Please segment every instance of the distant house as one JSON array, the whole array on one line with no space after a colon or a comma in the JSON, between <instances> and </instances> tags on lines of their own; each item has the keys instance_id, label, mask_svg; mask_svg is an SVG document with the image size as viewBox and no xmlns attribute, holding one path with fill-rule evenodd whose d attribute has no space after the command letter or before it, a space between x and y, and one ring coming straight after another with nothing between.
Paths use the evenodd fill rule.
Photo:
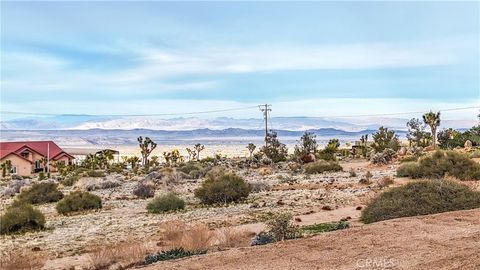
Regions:
<instances>
[{"instance_id":1,"label":"distant house","mask_svg":"<svg viewBox=\"0 0 480 270\"><path fill-rule=\"evenodd\" d=\"M23 176L29 176L34 173L44 171L46 166L47 160L49 160L49 171L54 172L57 170L52 165L56 162L64 162L65 165L71 164L74 157L63 150L56 144L52 141L24 141L22 142L0 142L0 164L9 159L12 165L11 173Z\"/></svg>"}]
</instances>

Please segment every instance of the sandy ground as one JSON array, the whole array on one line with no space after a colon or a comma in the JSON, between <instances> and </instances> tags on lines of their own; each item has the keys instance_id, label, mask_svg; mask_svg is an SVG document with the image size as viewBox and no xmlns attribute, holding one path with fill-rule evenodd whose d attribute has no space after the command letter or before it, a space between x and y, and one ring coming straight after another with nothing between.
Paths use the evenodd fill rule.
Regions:
<instances>
[{"instance_id":1,"label":"sandy ground","mask_svg":"<svg viewBox=\"0 0 480 270\"><path fill-rule=\"evenodd\" d=\"M233 249L223 252L213 253L182 260L163 262L144 268L149 270L160 269L333 269L470 269L480 269L480 209L452 212L420 217L404 218L358 226L350 229L321 234L310 238L287 241L275 244L255 247Z\"/></svg>"}]
</instances>

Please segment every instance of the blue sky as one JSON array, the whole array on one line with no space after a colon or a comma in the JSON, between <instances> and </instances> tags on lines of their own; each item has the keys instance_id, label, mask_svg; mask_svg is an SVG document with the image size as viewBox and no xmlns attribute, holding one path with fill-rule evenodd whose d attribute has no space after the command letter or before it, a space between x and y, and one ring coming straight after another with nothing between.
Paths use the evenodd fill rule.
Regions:
<instances>
[{"instance_id":1,"label":"blue sky","mask_svg":"<svg viewBox=\"0 0 480 270\"><path fill-rule=\"evenodd\" d=\"M267 102L273 105L273 116L321 116L386 113L472 106L480 106L480 2L474 2L343 2L289 3L283 2L243 3L91 2L1 2L1 104L3 110L54 113L121 114L183 112L248 106ZM245 117L260 117L257 110L224 113L220 116ZM473 119L477 113L472 110L446 114L452 118Z\"/></svg>"}]
</instances>

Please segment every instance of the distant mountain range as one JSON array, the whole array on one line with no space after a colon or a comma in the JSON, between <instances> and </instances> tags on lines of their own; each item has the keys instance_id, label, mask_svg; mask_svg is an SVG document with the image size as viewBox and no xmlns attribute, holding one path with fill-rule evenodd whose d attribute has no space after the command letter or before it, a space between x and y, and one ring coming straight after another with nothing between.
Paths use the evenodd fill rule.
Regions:
<instances>
[{"instance_id":1,"label":"distant mountain range","mask_svg":"<svg viewBox=\"0 0 480 270\"><path fill-rule=\"evenodd\" d=\"M185 118L176 118L164 119L156 117L104 117L84 115L58 115L60 116L22 118L0 122L1 130L87 130L91 129L120 130L146 129L151 130L178 131L183 131L200 129L221 130L235 129L256 130L263 130L263 119L238 119L225 117L206 119L193 117ZM274 129L290 131L301 131L319 129L334 129L346 131L358 131L374 129L383 126L398 130L406 130L406 123L409 119L399 118L329 118L307 117L274 117L270 119L270 127ZM469 128L476 124L474 120L442 120L442 126L458 129Z\"/></svg>"},{"instance_id":2,"label":"distant mountain range","mask_svg":"<svg viewBox=\"0 0 480 270\"><path fill-rule=\"evenodd\" d=\"M191 118L180 118L164 119L149 117L121 118L117 117L76 116L66 115L62 116L35 118L25 118L1 122L1 141L38 140L53 140L63 146L122 145L134 145L138 136L148 136L158 143L165 144L189 144L193 143L214 144L243 144L247 142L262 143L264 136L264 125L262 119L237 119L224 117L211 119ZM305 131L313 132L321 144L331 138L337 138L343 141L354 141L359 139L361 135L374 133L381 125L393 129L401 138L405 138L407 119L395 118L332 119L305 117L275 117L270 120L268 128L277 131L280 140L287 144L294 144ZM477 124L473 121L458 120L460 121L446 120L442 122L443 126L459 129L465 129Z\"/></svg>"}]
</instances>

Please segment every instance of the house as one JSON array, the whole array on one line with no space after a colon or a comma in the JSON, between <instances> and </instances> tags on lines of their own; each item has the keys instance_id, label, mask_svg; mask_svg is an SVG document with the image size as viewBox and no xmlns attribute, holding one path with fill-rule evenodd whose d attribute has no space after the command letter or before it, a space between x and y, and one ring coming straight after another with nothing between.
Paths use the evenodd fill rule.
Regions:
<instances>
[{"instance_id":1,"label":"house","mask_svg":"<svg viewBox=\"0 0 480 270\"><path fill-rule=\"evenodd\" d=\"M22 142L0 142L0 163L4 163L5 161L10 160L12 166L11 169L11 173L23 176L29 176L33 173L44 171L48 160L50 165L48 171L53 172L57 171L53 165L57 162L62 162L65 164L71 164L74 157L63 150L56 144L52 141L24 141Z\"/></svg>"}]
</instances>

